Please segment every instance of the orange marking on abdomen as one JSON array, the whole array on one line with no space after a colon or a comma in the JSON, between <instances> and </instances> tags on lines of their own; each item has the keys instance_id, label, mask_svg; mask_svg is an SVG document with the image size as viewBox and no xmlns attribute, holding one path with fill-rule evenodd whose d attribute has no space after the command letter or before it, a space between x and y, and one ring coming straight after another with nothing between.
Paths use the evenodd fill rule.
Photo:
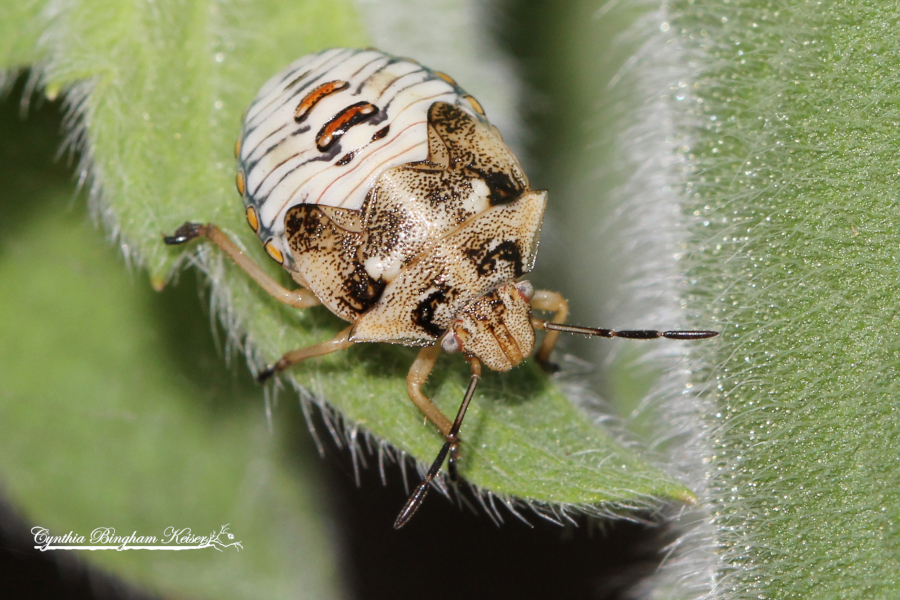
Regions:
<instances>
[{"instance_id":1,"label":"orange marking on abdomen","mask_svg":"<svg viewBox=\"0 0 900 600\"><path fill-rule=\"evenodd\" d=\"M246 209L246 216L248 223L253 231L257 233L259 229L259 225L258 216L255 208L251 206Z\"/></svg>"},{"instance_id":2,"label":"orange marking on abdomen","mask_svg":"<svg viewBox=\"0 0 900 600\"><path fill-rule=\"evenodd\" d=\"M483 116L486 114L482 106L473 96L469 95L464 95L465 98L476 112Z\"/></svg>"},{"instance_id":3,"label":"orange marking on abdomen","mask_svg":"<svg viewBox=\"0 0 900 600\"><path fill-rule=\"evenodd\" d=\"M345 89L350 85L347 81L339 80L334 80L320 85L307 94L298 105L294 114L294 120L299 123L304 121L317 103L327 96Z\"/></svg>"},{"instance_id":4,"label":"orange marking on abdomen","mask_svg":"<svg viewBox=\"0 0 900 600\"><path fill-rule=\"evenodd\" d=\"M317 135L316 140L318 150L324 152L333 146L350 128L367 120L378 113L378 108L371 103L363 101L349 106L326 122Z\"/></svg>"},{"instance_id":5,"label":"orange marking on abdomen","mask_svg":"<svg viewBox=\"0 0 900 600\"><path fill-rule=\"evenodd\" d=\"M274 260L280 264L283 264L284 258L281 252L276 248L271 239L265 243L264 248L269 256Z\"/></svg>"},{"instance_id":6,"label":"orange marking on abdomen","mask_svg":"<svg viewBox=\"0 0 900 600\"><path fill-rule=\"evenodd\" d=\"M455 86L457 85L457 82L451 77L445 73L438 71L434 71L434 74L448 83Z\"/></svg>"}]
</instances>

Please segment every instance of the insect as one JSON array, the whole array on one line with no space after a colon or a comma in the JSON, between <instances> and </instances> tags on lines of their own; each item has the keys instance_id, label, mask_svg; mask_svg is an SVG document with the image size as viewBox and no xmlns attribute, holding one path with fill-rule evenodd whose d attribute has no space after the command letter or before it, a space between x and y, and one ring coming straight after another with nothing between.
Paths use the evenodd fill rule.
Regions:
<instances>
[{"instance_id":1,"label":"insect","mask_svg":"<svg viewBox=\"0 0 900 600\"><path fill-rule=\"evenodd\" d=\"M299 59L268 81L248 107L235 151L238 165L236 186L244 201L247 223L258 236L269 257L281 264L301 287L289 291L265 273L213 224L186 223L163 241L173 246L204 236L217 245L270 294L285 304L302 309L322 304L350 324L330 340L286 353L258 376L261 381L301 361L365 342L383 342L422 347L407 376L408 396L446 439L436 458L396 519L395 528L401 528L417 510L446 459L451 480L456 480L463 419L481 376L481 364L496 371L508 371L526 359L536 346L535 330L546 331L535 358L546 368L559 332L637 339L665 338L687 340L716 336L714 331L609 330L566 325L567 301L557 292L536 290L523 278L533 267L548 192L531 189L519 163L487 118L480 104L449 77L412 61L373 50L331 49ZM442 351L462 353L470 368L471 380L454 421L450 421L421 390ZM554 314L550 320L533 317L533 310Z\"/></svg>"}]
</instances>

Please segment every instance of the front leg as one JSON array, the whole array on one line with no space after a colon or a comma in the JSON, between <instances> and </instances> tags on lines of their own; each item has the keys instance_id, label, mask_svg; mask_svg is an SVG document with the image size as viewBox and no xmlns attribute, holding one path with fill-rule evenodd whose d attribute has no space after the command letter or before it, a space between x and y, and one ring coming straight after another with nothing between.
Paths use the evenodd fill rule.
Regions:
<instances>
[{"instance_id":1,"label":"front leg","mask_svg":"<svg viewBox=\"0 0 900 600\"><path fill-rule=\"evenodd\" d=\"M433 369L442 350L440 344L434 344L421 350L410 368L407 378L408 395L415 405L423 412L427 419L434 423L445 437L450 433L451 425L449 420L432 401L423 394L420 389Z\"/></svg>"},{"instance_id":2,"label":"front leg","mask_svg":"<svg viewBox=\"0 0 900 600\"><path fill-rule=\"evenodd\" d=\"M558 293L544 290L536 290L531 300L531 307L536 310L555 312L554 318L549 322L559 324L564 323L568 314L568 303L562 295ZM536 359L545 371L556 371L555 366L548 360L559 335L558 331L548 330L536 355ZM543 321L535 320L535 329L543 329Z\"/></svg>"},{"instance_id":3,"label":"front leg","mask_svg":"<svg viewBox=\"0 0 900 600\"><path fill-rule=\"evenodd\" d=\"M468 359L471 367L471 379L463 400L453 423L445 434L446 440L423 480L416 487L399 514L394 524L394 529L399 529L404 526L420 507L426 496L430 485L437 475L449 453L449 461L448 468L451 480L456 482L457 476L456 463L459 457L459 445L461 441L459 434L462 423L481 376L481 365L478 359L472 357ZM434 364L424 348L419 357L423 359L422 365L426 365L429 372Z\"/></svg>"}]
</instances>

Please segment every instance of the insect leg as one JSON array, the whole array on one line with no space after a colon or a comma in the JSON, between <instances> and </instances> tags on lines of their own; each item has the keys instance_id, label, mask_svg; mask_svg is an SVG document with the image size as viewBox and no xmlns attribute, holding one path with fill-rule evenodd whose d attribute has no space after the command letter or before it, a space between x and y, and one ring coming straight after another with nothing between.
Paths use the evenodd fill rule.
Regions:
<instances>
[{"instance_id":1,"label":"insect leg","mask_svg":"<svg viewBox=\"0 0 900 600\"><path fill-rule=\"evenodd\" d=\"M350 347L354 343L349 340L352 328L352 325L338 333L335 337L330 340L292 351L283 355L281 359L272 366L259 373L257 377L258 381L262 382L277 373L308 358L320 356Z\"/></svg>"},{"instance_id":2,"label":"insect leg","mask_svg":"<svg viewBox=\"0 0 900 600\"><path fill-rule=\"evenodd\" d=\"M452 480L456 480L456 468L455 464L459 453L459 431L469 405L481 376L481 365L477 359L471 357L470 362L472 372L470 382L455 419L449 431L446 435L446 440L425 477L418 485L410 496L394 523L394 528L399 529L404 526L420 507L426 496L432 482L439 472L449 452L450 457L448 466Z\"/></svg>"},{"instance_id":3,"label":"insect leg","mask_svg":"<svg viewBox=\"0 0 900 600\"><path fill-rule=\"evenodd\" d=\"M568 304L564 297L559 293L543 290L536 290L531 300L531 305L533 309L545 311L556 312L551 323L563 323L568 316ZM559 331L548 330L536 355L537 362L547 371L557 370L548 360L559 335Z\"/></svg>"},{"instance_id":4,"label":"insect leg","mask_svg":"<svg viewBox=\"0 0 900 600\"><path fill-rule=\"evenodd\" d=\"M296 308L305 308L317 305L321 303L312 292L306 289L287 290L266 273L241 250L236 244L217 227L213 224L184 223L172 236L164 236L164 242L168 245L180 245L202 236L211 240L268 293L281 302Z\"/></svg>"},{"instance_id":5,"label":"insect leg","mask_svg":"<svg viewBox=\"0 0 900 600\"><path fill-rule=\"evenodd\" d=\"M407 385L409 397L431 422L435 424L444 436L448 435L451 429L451 423L435 404L422 393L420 389L433 369L442 350L440 344L435 344L422 349L413 363L407 376Z\"/></svg>"}]
</instances>

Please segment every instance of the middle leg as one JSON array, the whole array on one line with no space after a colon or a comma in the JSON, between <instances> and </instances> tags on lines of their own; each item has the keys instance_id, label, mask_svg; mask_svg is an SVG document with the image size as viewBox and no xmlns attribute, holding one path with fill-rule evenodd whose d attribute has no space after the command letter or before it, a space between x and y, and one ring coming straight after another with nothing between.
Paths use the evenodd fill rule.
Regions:
<instances>
[{"instance_id":1,"label":"middle leg","mask_svg":"<svg viewBox=\"0 0 900 600\"><path fill-rule=\"evenodd\" d=\"M340 332L330 340L292 351L284 354L280 360L270 367L261 372L257 377L258 381L264 381L276 373L288 368L308 358L326 355L336 351L348 348L355 343L349 340L352 329L351 325Z\"/></svg>"}]
</instances>

